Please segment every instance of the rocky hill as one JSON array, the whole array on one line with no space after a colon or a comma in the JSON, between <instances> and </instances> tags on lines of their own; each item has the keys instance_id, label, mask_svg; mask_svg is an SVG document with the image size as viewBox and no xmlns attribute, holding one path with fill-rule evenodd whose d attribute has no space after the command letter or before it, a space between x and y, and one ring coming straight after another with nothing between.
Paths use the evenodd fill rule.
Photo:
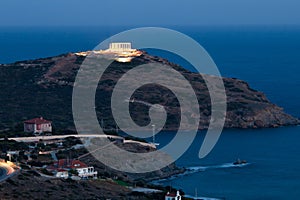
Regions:
<instances>
[{"instance_id":1,"label":"rocky hill","mask_svg":"<svg viewBox=\"0 0 300 200\"><path fill-rule=\"evenodd\" d=\"M18 62L10 64L6 64L0 65L0 130L17 129L21 129L23 120L34 117L42 116L53 121L54 128L59 129L74 129L72 113L72 89L77 72L85 57L71 53L52 57ZM223 78L226 90L227 100L227 112L225 128L252 128L275 127L299 124L299 120L285 113L282 108L270 102L263 93L250 88L248 84L244 81L232 78ZM138 65L149 63L159 63L168 65L180 72L191 84L195 91L200 105L200 110L201 120L199 124L199 129L204 129L208 127L210 116L210 97L204 81L201 75L186 70L180 66L169 62L163 58L152 56L144 52L143 56L133 59L131 63L123 63L113 62L106 71L99 83L96 95L96 108L98 120L102 120L106 129L115 127L115 123L112 116L110 105L111 94L117 81L121 78L124 73ZM161 104L167 108L168 116L164 129L167 130L176 130L180 121L180 115L179 104L174 94L167 89L156 85L145 85L133 94L133 98L154 104ZM133 102L130 103L131 115L136 122L142 125L150 122L149 115L149 106Z\"/></svg>"},{"instance_id":2,"label":"rocky hill","mask_svg":"<svg viewBox=\"0 0 300 200\"><path fill-rule=\"evenodd\" d=\"M69 179L50 179L42 176L31 170L22 170L20 173L4 182L0 183L0 199L12 200L35 199L73 199L79 200L84 199L107 200L105 199L136 200L163 199L166 192L163 190L157 193L149 193L149 194L132 191L126 186L124 182L118 181L120 182L109 179L87 180L76 181Z\"/></svg>"}]
</instances>

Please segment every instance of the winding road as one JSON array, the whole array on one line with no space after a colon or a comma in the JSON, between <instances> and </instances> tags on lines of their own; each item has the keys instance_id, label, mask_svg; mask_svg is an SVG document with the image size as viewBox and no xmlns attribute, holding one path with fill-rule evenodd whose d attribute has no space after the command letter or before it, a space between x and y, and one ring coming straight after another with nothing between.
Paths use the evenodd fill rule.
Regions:
<instances>
[{"instance_id":1,"label":"winding road","mask_svg":"<svg viewBox=\"0 0 300 200\"><path fill-rule=\"evenodd\" d=\"M136 143L144 146L148 146L154 148L156 148L155 145L148 143L131 140L125 140L123 137L119 136L112 135L98 134L75 134L71 135L61 135L43 136L24 137L8 138L10 140L14 140L18 142L33 142L43 140L62 139L69 137L84 138L110 138L123 141L123 143Z\"/></svg>"},{"instance_id":2,"label":"winding road","mask_svg":"<svg viewBox=\"0 0 300 200\"><path fill-rule=\"evenodd\" d=\"M111 135L97 134L75 134L71 135L60 135L42 136L24 137L7 138L10 140L14 140L20 142L33 142L41 140L46 140L59 139L63 139L68 137L85 138L108 138L119 139L123 139L123 137Z\"/></svg>"},{"instance_id":3,"label":"winding road","mask_svg":"<svg viewBox=\"0 0 300 200\"><path fill-rule=\"evenodd\" d=\"M146 105L150 107L152 107L160 111L163 111L165 108L166 107L158 104L152 104L144 101L132 99L126 99L125 102L136 103L140 103Z\"/></svg>"},{"instance_id":4,"label":"winding road","mask_svg":"<svg viewBox=\"0 0 300 200\"><path fill-rule=\"evenodd\" d=\"M12 163L8 162L0 162L0 182L4 181L5 180L15 174L16 170L12 167Z\"/></svg>"}]
</instances>

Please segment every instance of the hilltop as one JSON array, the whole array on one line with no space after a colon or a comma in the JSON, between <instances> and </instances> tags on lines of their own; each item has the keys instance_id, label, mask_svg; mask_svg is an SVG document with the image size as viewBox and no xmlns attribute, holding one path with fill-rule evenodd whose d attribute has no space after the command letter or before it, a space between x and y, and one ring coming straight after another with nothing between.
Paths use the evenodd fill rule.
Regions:
<instances>
[{"instance_id":1,"label":"hilltop","mask_svg":"<svg viewBox=\"0 0 300 200\"><path fill-rule=\"evenodd\" d=\"M55 128L60 130L64 129L75 130L72 115L72 89L77 72L86 57L73 53L70 53L52 57L33 60L21 61L10 64L4 64L0 65L0 130L21 130L22 126L21 122L26 119L41 116L52 120ZM299 124L299 120L284 112L283 109L269 101L263 93L252 88L244 81L233 78L223 78L227 97L227 112L225 128L256 128L275 127L293 125ZM110 100L111 94L116 83L121 76L129 70L139 65L149 63L153 64L158 63L168 65L180 72L192 85L197 95L200 106L201 121L199 124L199 129L204 129L208 127L210 116L210 99L206 85L201 75L191 72L176 64L172 63L165 59L147 54L143 52L142 56L134 58L131 63L125 63L113 62L106 71L105 75L99 83L96 95L96 108L98 120L103 120L105 128L109 129L115 127L115 123L113 119L110 107ZM168 117L164 130L176 130L180 119L179 104L174 94L166 89L155 85L146 85L133 94L134 99L163 105L167 107ZM138 124L145 124L149 123L148 111L149 107L146 105L130 102L131 115Z\"/></svg>"}]
</instances>

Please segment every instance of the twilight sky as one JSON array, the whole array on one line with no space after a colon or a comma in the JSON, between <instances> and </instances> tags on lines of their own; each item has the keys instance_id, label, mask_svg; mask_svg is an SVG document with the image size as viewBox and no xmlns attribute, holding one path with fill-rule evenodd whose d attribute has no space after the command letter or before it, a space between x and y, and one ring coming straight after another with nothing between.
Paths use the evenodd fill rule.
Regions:
<instances>
[{"instance_id":1,"label":"twilight sky","mask_svg":"<svg viewBox=\"0 0 300 200\"><path fill-rule=\"evenodd\" d=\"M110 0L4 0L0 2L0 26L53 26L102 25L129 25L148 26L171 25L211 25L268 24L288 25L295 24L300 25L300 0L184 0Z\"/></svg>"}]
</instances>

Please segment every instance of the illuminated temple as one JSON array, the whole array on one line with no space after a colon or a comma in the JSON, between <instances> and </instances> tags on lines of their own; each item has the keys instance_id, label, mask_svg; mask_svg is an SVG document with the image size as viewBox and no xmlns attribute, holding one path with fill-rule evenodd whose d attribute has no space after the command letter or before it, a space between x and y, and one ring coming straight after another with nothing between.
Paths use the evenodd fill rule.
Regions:
<instances>
[{"instance_id":1,"label":"illuminated temple","mask_svg":"<svg viewBox=\"0 0 300 200\"><path fill-rule=\"evenodd\" d=\"M113 59L119 62L123 62L123 63L127 62L131 62L131 60L135 57L141 56L143 52L136 49L132 49L132 44L129 42L114 42L109 44L109 48L105 50L96 50L92 51L75 53L77 55L82 56L86 56L92 53L96 55L98 54L107 55L112 55Z\"/></svg>"}]
</instances>

